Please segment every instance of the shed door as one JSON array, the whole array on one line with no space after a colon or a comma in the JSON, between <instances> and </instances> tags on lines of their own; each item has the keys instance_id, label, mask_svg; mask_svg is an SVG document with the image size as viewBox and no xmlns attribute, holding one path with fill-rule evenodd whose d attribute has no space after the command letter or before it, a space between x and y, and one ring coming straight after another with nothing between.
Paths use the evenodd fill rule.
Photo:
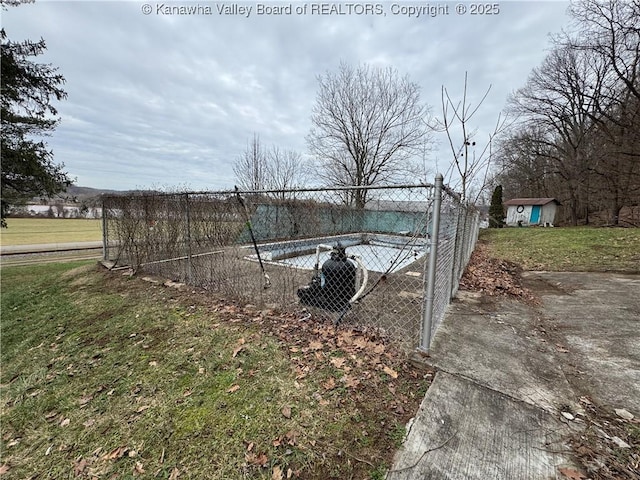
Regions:
<instances>
[{"instance_id":1,"label":"shed door","mask_svg":"<svg viewBox=\"0 0 640 480\"><path fill-rule=\"evenodd\" d=\"M538 223L540 219L540 215L541 207L540 205L534 205L532 207L530 219L530 224L536 224Z\"/></svg>"}]
</instances>

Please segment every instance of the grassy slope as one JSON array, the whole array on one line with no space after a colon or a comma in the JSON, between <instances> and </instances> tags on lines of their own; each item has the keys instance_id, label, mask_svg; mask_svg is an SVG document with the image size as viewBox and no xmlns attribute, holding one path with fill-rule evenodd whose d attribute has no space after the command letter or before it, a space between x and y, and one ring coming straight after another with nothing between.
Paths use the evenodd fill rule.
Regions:
<instances>
[{"instance_id":1,"label":"grassy slope","mask_svg":"<svg viewBox=\"0 0 640 480\"><path fill-rule=\"evenodd\" d=\"M0 230L0 244L5 246L14 245L57 243L93 241L98 241L102 239L101 219L54 219L32 218L7 218L8 227Z\"/></svg>"},{"instance_id":2,"label":"grassy slope","mask_svg":"<svg viewBox=\"0 0 640 480\"><path fill-rule=\"evenodd\" d=\"M381 478L404 431L404 423L415 411L429 383L392 353L391 347L349 331L331 332L330 327L278 319L271 328L260 315L239 315L237 307L215 304L209 297L181 294L174 289L102 271L94 265L55 264L46 266L5 268L2 273L1 464L10 471L3 478L122 478L194 478L209 479L278 478L278 472L297 478L318 479Z\"/></svg>"},{"instance_id":3,"label":"grassy slope","mask_svg":"<svg viewBox=\"0 0 640 480\"><path fill-rule=\"evenodd\" d=\"M480 240L487 243L490 255L517 263L528 270L571 271L601 271L640 272L640 229L577 227L571 228L518 228L488 229L481 231Z\"/></svg>"}]
</instances>

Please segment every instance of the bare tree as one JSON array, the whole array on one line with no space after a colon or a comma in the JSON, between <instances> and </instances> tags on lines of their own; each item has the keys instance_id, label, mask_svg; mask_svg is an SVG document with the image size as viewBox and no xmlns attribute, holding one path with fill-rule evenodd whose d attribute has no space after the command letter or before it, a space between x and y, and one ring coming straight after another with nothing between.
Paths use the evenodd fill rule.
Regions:
<instances>
[{"instance_id":1,"label":"bare tree","mask_svg":"<svg viewBox=\"0 0 640 480\"><path fill-rule=\"evenodd\" d=\"M277 196L284 200L287 196L286 190L300 186L304 178L304 170L301 154L293 150L283 150L273 145L267 154L267 170L268 188L274 190L279 190Z\"/></svg>"},{"instance_id":2,"label":"bare tree","mask_svg":"<svg viewBox=\"0 0 640 480\"><path fill-rule=\"evenodd\" d=\"M595 184L603 187L596 191L594 196L608 212L607 219L610 224L618 224L620 219L620 212L624 206L640 204L640 101L632 96L627 101L612 109L604 120L598 123L592 142L593 169L596 179Z\"/></svg>"},{"instance_id":3,"label":"bare tree","mask_svg":"<svg viewBox=\"0 0 640 480\"><path fill-rule=\"evenodd\" d=\"M546 136L545 131L533 125L523 125L506 135L502 136L497 143L496 154L496 166L498 170L495 183L503 185L503 191L507 198L522 197L553 197L558 196L552 173L555 168L550 160L552 147L545 141Z\"/></svg>"},{"instance_id":4,"label":"bare tree","mask_svg":"<svg viewBox=\"0 0 640 480\"><path fill-rule=\"evenodd\" d=\"M509 109L519 115L525 124L535 124L542 135L537 136L536 141L541 144L554 166L554 173L564 180L566 187L563 192L568 197L564 199L571 214L571 223L576 226L581 212L588 203L590 172L593 167L593 158L591 154L591 139L595 128L592 117L596 114L600 97L593 94L593 85L600 84L607 67L586 53L564 46L559 46L550 52L540 67L534 69L525 86L517 91L509 101Z\"/></svg>"},{"instance_id":5,"label":"bare tree","mask_svg":"<svg viewBox=\"0 0 640 480\"><path fill-rule=\"evenodd\" d=\"M595 84L587 92L595 101L596 109L592 112L586 111L596 126L593 145L594 171L597 183L606 187L595 193L598 201L604 201L610 223L618 224L619 214L624 205L631 205L640 201L639 161L640 155L639 121L640 89L640 2L620 0L581 0L573 3L570 12L574 20L575 32L572 37L566 34L558 39L559 43L585 54L606 67L600 82Z\"/></svg>"},{"instance_id":6,"label":"bare tree","mask_svg":"<svg viewBox=\"0 0 640 480\"><path fill-rule=\"evenodd\" d=\"M234 164L233 169L239 187L244 190L263 190L267 188L268 183L267 154L261 143L258 135L254 133L253 139L247 146L247 147Z\"/></svg>"},{"instance_id":7,"label":"bare tree","mask_svg":"<svg viewBox=\"0 0 640 480\"><path fill-rule=\"evenodd\" d=\"M569 33L565 32L554 39L554 48L539 68L534 69L526 85L512 97L509 108L521 115L520 127L509 135L499 151L504 169L499 178L508 186L512 185L524 192L540 185L552 196L558 196L568 208L571 223L576 224L580 220L589 223L591 212L607 211L607 221L617 225L621 208L639 203L640 199L640 56L640 2L617 0L578 0L573 3L570 10L575 26ZM545 175L537 184L531 180L538 175ZM531 175L528 184L522 174L528 171Z\"/></svg>"},{"instance_id":8,"label":"bare tree","mask_svg":"<svg viewBox=\"0 0 640 480\"><path fill-rule=\"evenodd\" d=\"M442 86L441 96L442 108L442 119L437 119L437 125L441 131L445 132L452 156L452 160L446 175L447 182L460 189L462 199L476 201L480 198L488 184L489 175L493 154L493 143L496 136L505 128L506 118L499 115L493 129L489 134L488 139L483 142L476 139L479 129L471 127L470 123L488 96L491 86L489 86L477 105L472 105L468 100L467 94L468 84L468 76L465 71L464 86L462 99L457 102L453 100L446 87ZM458 175L459 185L453 183L453 176L454 172ZM470 195L474 189L474 194Z\"/></svg>"},{"instance_id":9,"label":"bare tree","mask_svg":"<svg viewBox=\"0 0 640 480\"><path fill-rule=\"evenodd\" d=\"M564 37L564 43L578 50L588 51L606 60L613 74L636 99L640 100L640 2L636 0L580 0L572 3L570 13L575 22L576 30L576 36L572 38Z\"/></svg>"},{"instance_id":10,"label":"bare tree","mask_svg":"<svg viewBox=\"0 0 640 480\"><path fill-rule=\"evenodd\" d=\"M425 120L428 116L428 108L420 102L419 86L392 68L377 68L366 65L354 67L341 63L336 73L329 72L318 78L319 90L311 118L313 125L307 137L310 152L316 159L315 174L327 184L342 186L370 186L396 182L406 179L425 144L430 142L430 128ZM367 190L358 189L352 191L346 201L362 209L367 201Z\"/></svg>"},{"instance_id":11,"label":"bare tree","mask_svg":"<svg viewBox=\"0 0 640 480\"><path fill-rule=\"evenodd\" d=\"M277 198L286 199L287 195L286 191L300 185L304 179L302 159L300 154L292 150L283 150L275 146L268 149L264 148L258 135L254 134L253 138L245 150L238 158L233 168L239 187L243 190L270 190L277 191L272 195Z\"/></svg>"}]
</instances>

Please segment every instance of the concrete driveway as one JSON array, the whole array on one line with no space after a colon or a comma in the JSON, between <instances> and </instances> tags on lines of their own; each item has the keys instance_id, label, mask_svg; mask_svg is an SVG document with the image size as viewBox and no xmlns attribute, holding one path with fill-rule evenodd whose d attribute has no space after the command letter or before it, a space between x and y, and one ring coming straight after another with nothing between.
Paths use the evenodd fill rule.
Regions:
<instances>
[{"instance_id":1,"label":"concrete driveway","mask_svg":"<svg viewBox=\"0 0 640 480\"><path fill-rule=\"evenodd\" d=\"M567 434L580 428L579 422L567 420L560 412L580 412L580 397L585 396L608 408L623 408L640 417L640 276L615 274L527 272L524 281L542 298L542 305L533 307L514 300L493 298L462 291L435 336L429 362L439 369L387 479L539 479L560 478L559 468L572 466L571 455L563 441Z\"/></svg>"}]
</instances>

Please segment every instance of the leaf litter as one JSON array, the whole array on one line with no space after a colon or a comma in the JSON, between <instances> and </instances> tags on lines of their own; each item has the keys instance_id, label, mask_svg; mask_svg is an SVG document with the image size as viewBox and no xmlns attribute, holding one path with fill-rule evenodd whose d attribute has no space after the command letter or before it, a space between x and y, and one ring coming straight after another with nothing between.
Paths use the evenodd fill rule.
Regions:
<instances>
[{"instance_id":1,"label":"leaf litter","mask_svg":"<svg viewBox=\"0 0 640 480\"><path fill-rule=\"evenodd\" d=\"M280 405L280 417L271 420L282 421L283 433L265 443L263 439L244 438L253 446L243 453L246 467L256 468L277 478L369 478L372 464L383 467L391 462L396 446L388 433L404 426L416 411L432 377L408 362L407 356L382 330L344 325L339 327L295 311L259 310L249 305L243 307L230 301L213 297L209 292L187 292L183 290L167 289L171 292L161 293L163 303L169 303L178 308L186 298L204 308L206 318L216 319L208 327L213 329L217 326L236 329L241 338L230 342L225 357L240 366L253 351L265 348L264 336L275 339L288 361L298 389L305 393ZM155 466L149 467L150 458L145 450L135 447L141 453L133 460L127 460L134 447L116 444L103 446L68 463L75 476L86 478L100 477L127 468L130 475L142 477L157 475L158 464L164 464L164 450L159 462L155 459ZM121 395L104 379L97 390L81 390L73 400L80 409L89 410L111 396L115 398ZM138 417L151 407L156 408L156 399L136 386L124 393L135 397L136 405L133 409ZM50 410L46 419L68 429L73 428L76 417L69 418L54 410ZM151 351L144 361L149 375L163 367L166 360ZM102 419L85 416L78 421L81 430L103 426L111 429ZM224 388L228 395L240 395L248 386L237 378ZM176 478L189 469L189 464L173 463L166 466L171 478ZM123 295L132 291L132 280L112 278L114 283L123 282ZM180 396L188 400L196 395L189 387L180 390ZM238 375L250 378L255 370L238 368ZM209 369L196 363L195 368L199 375L209 374ZM319 426L307 429L310 414ZM339 430L326 430L329 422L339 426ZM293 451L303 452L292 463ZM165 289L160 285L151 285L157 292ZM327 471L337 471L336 476L327 476ZM136 344L136 348L145 349L148 345ZM73 451L62 445L59 451ZM129 423L137 420L132 417L124 420ZM116 292L119 285L110 285ZM251 334L257 328L260 334Z\"/></svg>"},{"instance_id":2,"label":"leaf litter","mask_svg":"<svg viewBox=\"0 0 640 480\"><path fill-rule=\"evenodd\" d=\"M505 296L517 299L531 305L539 305L540 301L533 291L523 285L521 275L523 270L518 264L505 260L491 257L485 244L478 242L473 252L460 282L460 289L472 291L478 291L490 296Z\"/></svg>"}]
</instances>

